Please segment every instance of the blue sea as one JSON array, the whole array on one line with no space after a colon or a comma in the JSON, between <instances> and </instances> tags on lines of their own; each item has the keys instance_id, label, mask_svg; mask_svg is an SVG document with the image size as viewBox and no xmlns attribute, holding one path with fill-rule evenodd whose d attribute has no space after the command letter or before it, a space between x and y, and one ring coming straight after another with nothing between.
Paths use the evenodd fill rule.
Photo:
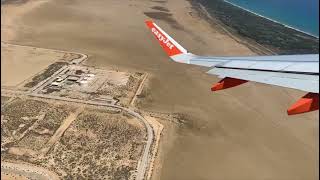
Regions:
<instances>
[{"instance_id":1,"label":"blue sea","mask_svg":"<svg viewBox=\"0 0 320 180\"><path fill-rule=\"evenodd\" d=\"M288 26L293 28L307 33L314 36L319 37L319 0L225 0L225 1L238 6L242 8L265 17L272 20Z\"/></svg>"}]
</instances>

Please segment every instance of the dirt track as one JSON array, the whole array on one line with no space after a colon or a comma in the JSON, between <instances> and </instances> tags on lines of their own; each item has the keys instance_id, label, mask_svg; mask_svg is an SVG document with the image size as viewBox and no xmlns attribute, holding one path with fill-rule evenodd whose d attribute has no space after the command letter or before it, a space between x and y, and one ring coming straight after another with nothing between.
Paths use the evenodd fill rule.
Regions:
<instances>
[{"instance_id":1,"label":"dirt track","mask_svg":"<svg viewBox=\"0 0 320 180\"><path fill-rule=\"evenodd\" d=\"M19 164L1 161L1 178L12 177L10 178L17 179L15 178L21 179L24 177L26 177L28 179L49 180L59 180L59 177L55 174L54 173L43 168L26 164Z\"/></svg>"},{"instance_id":2,"label":"dirt track","mask_svg":"<svg viewBox=\"0 0 320 180\"><path fill-rule=\"evenodd\" d=\"M59 139L63 134L66 130L77 117L83 110L84 109L80 108L75 112L70 114L64 121L61 125L56 131L50 139L46 144L46 145L43 149L39 150L44 154L45 154L50 150L51 146L53 146L55 142L59 140Z\"/></svg>"}]
</instances>

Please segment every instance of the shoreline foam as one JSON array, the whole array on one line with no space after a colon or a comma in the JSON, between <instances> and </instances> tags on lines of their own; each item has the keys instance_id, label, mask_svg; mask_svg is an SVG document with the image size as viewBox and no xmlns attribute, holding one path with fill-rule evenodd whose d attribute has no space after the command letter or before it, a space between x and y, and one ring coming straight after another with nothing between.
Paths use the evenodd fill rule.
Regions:
<instances>
[{"instance_id":1,"label":"shoreline foam","mask_svg":"<svg viewBox=\"0 0 320 180\"><path fill-rule=\"evenodd\" d=\"M275 23L280 24L286 27L297 31L313 37L319 39L319 36L317 36L308 32L304 31L299 29L286 24L280 22L270 18L257 13L252 11L252 10L247 9L238 5L228 1L229 0L222 0L225 2L231 5L239 8L255 15L260 17L271 21Z\"/></svg>"}]
</instances>

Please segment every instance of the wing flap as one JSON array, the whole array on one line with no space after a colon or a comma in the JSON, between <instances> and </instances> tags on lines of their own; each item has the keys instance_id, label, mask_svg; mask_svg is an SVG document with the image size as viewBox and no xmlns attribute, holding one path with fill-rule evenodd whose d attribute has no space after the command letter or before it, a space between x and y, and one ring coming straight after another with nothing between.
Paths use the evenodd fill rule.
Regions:
<instances>
[{"instance_id":1,"label":"wing flap","mask_svg":"<svg viewBox=\"0 0 320 180\"><path fill-rule=\"evenodd\" d=\"M189 60L190 64L194 64L198 65L201 64L205 64L210 67L216 66L229 68L248 69L262 70L277 71L299 72L306 73L319 73L319 66L318 55L292 55L284 56L288 58L284 58L280 55L278 56L269 56L269 59L263 59L256 57L249 57L251 56L245 57L213 57L209 58L201 57L196 57ZM289 61L288 57L291 57L291 59L300 59L300 61L294 60ZM307 58L309 58L308 61L302 61ZM310 59L311 56L314 59Z\"/></svg>"},{"instance_id":2,"label":"wing flap","mask_svg":"<svg viewBox=\"0 0 320 180\"><path fill-rule=\"evenodd\" d=\"M220 77L228 77L250 81L273 85L290 88L297 89L304 91L316 93L320 92L319 91L319 76L317 75L298 74L290 73L275 72L261 71L254 70L232 69L218 68L214 68L210 70L206 73L217 75Z\"/></svg>"},{"instance_id":3,"label":"wing flap","mask_svg":"<svg viewBox=\"0 0 320 180\"><path fill-rule=\"evenodd\" d=\"M312 111L319 108L319 99L318 95L319 91L319 54L286 55L260 56L242 56L236 57L214 56L216 57L200 56L196 55L189 52L152 21L146 21L146 24L160 44L164 50L172 60L177 62L202 66L213 68L206 73L217 75L223 79L211 87L211 91L215 91L225 89L237 86L247 82L247 81L251 81L306 91L309 93L290 108L288 110L288 114L295 114Z\"/></svg>"}]
</instances>

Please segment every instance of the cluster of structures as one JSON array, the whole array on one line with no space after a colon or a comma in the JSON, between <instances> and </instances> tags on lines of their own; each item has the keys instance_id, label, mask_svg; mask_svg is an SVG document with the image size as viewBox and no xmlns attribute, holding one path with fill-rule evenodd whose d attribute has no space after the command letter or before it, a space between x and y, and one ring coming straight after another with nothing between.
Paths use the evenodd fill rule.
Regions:
<instances>
[{"instance_id":1,"label":"cluster of structures","mask_svg":"<svg viewBox=\"0 0 320 180\"><path fill-rule=\"evenodd\" d=\"M24 54L16 59L30 59L20 62L27 62L37 60L33 65L21 64L15 71L21 70L22 77L16 82L6 85L12 89L5 89L2 85L1 108L1 159L6 165L1 164L1 177L36 179L72 179L142 179L148 169L149 159L143 157L148 157L153 140L153 132L147 121L129 108L141 92L147 75L139 72L121 72L117 70L101 69L81 64L88 57L85 55L32 48L18 46L13 48L19 48L24 50ZM46 64L41 64L43 59L50 59ZM52 53L44 56L42 51L48 51ZM7 53L7 57L17 55ZM31 78L25 79L26 76Z\"/></svg>"},{"instance_id":2,"label":"cluster of structures","mask_svg":"<svg viewBox=\"0 0 320 180\"><path fill-rule=\"evenodd\" d=\"M69 69L63 74L58 76L50 85L51 89L53 87L60 87L65 86L78 85L85 86L93 79L95 75L90 73L89 69L87 68L85 69Z\"/></svg>"},{"instance_id":3,"label":"cluster of structures","mask_svg":"<svg viewBox=\"0 0 320 180\"><path fill-rule=\"evenodd\" d=\"M137 88L143 77L141 73L134 73L122 72L111 70L99 69L91 67L80 65L69 64L63 70L58 73L52 75L49 80L44 83L38 89L35 93L46 95L56 96L61 97L65 97L87 101L89 100L100 101L110 104L118 104L119 102L124 105L129 103L132 99Z\"/></svg>"},{"instance_id":4,"label":"cluster of structures","mask_svg":"<svg viewBox=\"0 0 320 180\"><path fill-rule=\"evenodd\" d=\"M116 104L128 105L132 101L135 94L143 78L143 73L137 73L121 72L113 70L97 69L97 68L70 63L63 67L58 71L50 76L48 80L47 79L43 81L45 83L39 83L40 85L35 87L33 93L38 94L69 98L76 99L84 101L92 100L115 105Z\"/></svg>"}]
</instances>

